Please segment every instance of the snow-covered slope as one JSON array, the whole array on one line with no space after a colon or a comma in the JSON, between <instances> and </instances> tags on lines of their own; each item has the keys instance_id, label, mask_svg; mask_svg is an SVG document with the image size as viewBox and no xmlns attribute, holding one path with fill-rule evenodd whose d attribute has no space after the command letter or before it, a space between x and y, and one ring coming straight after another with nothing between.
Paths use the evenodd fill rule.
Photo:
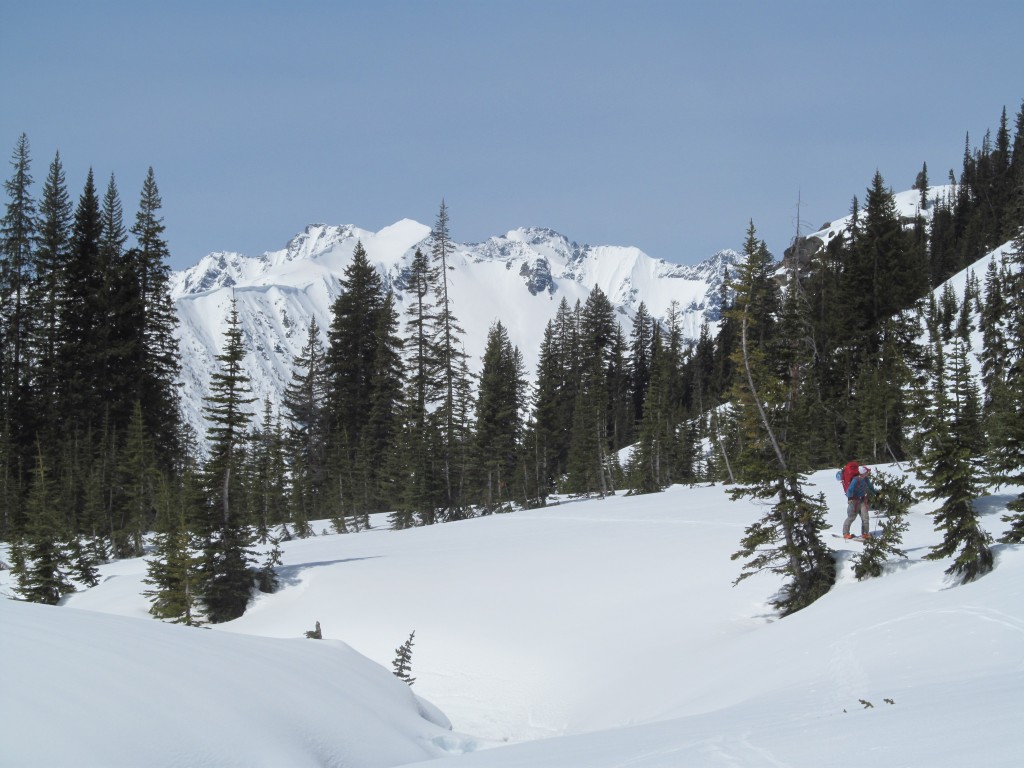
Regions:
<instances>
[{"instance_id":1,"label":"snow-covered slope","mask_svg":"<svg viewBox=\"0 0 1024 768\"><path fill-rule=\"evenodd\" d=\"M612 497L402 531L379 529L284 542L280 592L256 597L243 618L210 629L190 629L158 623L146 614L143 559L120 561L101 567L102 583L54 608L0 600L0 673L4 694L0 730L0 765L101 767L136 766L389 766L460 753L452 765L485 767L664 768L671 766L919 766L1017 766L1022 753L1014 735L1024 715L1024 546L995 545L996 570L970 585L954 585L942 574L950 562L923 559L940 540L928 503L913 508L903 546L910 557L891 562L882 578L857 582L851 565L862 544L837 540L838 582L826 596L792 617L779 620L765 606L781 582L768 572L731 586L741 566L730 558L746 528L765 512L759 501L730 501L727 487L674 487L660 494ZM978 502L983 529L999 537L1007 502L1022 489L1008 488ZM846 509L832 469L810 476L830 502L829 522L838 531ZM395 651L414 629L412 693L389 673ZM302 638L320 620L325 640ZM0 572L0 594L10 591L9 572Z\"/></svg>"},{"instance_id":2,"label":"snow-covered slope","mask_svg":"<svg viewBox=\"0 0 1024 768\"><path fill-rule=\"evenodd\" d=\"M429 254L430 227L405 219L374 233L351 226L310 225L283 249L252 258L233 253L211 253L192 268L173 275L172 290L180 321L179 332L183 366L183 399L190 422L202 432L200 411L222 344L230 300L235 297L248 353L247 364L255 395L276 403L291 377L292 361L304 343L310 321L315 319L324 334L330 323L330 308L340 291L339 282L359 241L397 300L404 324L404 275L418 246ZM737 261L740 255L726 249L698 266L680 266L653 259L636 248L580 245L549 229L518 229L477 244L458 244L451 262L450 289L454 310L466 331L465 343L473 368L479 366L490 325L498 319L507 327L511 341L521 350L528 373L533 374L544 329L564 297L571 305L584 300L595 285L602 289L621 314L626 332L641 301L655 318L664 318L672 301L678 302L684 333L696 339L702 322L718 320L721 281L726 268Z\"/></svg>"},{"instance_id":3,"label":"snow-covered slope","mask_svg":"<svg viewBox=\"0 0 1024 768\"><path fill-rule=\"evenodd\" d=\"M311 766L336 765L391 766L438 756L451 752L450 723L436 708L419 699L391 673L335 639L319 642L236 636L88 611L1 600L0 605L0 652L6 701L0 723L0 765L24 768L35 766L78 766L82 768L133 768L137 766L187 766L191 768L219 768L223 766Z\"/></svg>"}]
</instances>

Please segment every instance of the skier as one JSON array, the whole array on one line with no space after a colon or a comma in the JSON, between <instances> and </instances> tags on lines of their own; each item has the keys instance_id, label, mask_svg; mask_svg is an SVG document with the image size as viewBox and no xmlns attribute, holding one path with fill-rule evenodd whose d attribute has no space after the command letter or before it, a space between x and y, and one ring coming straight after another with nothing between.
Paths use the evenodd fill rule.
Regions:
<instances>
[{"instance_id":1,"label":"skier","mask_svg":"<svg viewBox=\"0 0 1024 768\"><path fill-rule=\"evenodd\" d=\"M869 517L869 494L874 495L875 491L870 480L871 469L861 465L858 473L851 481L847 490L848 506L848 514L843 527L843 539L854 539L850 532L851 525L859 513L861 520L862 533L861 538L865 540L870 538Z\"/></svg>"}]
</instances>

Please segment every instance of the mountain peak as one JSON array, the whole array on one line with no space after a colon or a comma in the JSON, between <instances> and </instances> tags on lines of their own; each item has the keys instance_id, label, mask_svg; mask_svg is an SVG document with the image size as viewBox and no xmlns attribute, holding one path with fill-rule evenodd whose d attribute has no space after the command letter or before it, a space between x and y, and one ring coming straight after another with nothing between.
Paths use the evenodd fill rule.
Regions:
<instances>
[{"instance_id":1,"label":"mountain peak","mask_svg":"<svg viewBox=\"0 0 1024 768\"><path fill-rule=\"evenodd\" d=\"M222 344L228 306L234 296L247 348L247 367L255 396L277 403L291 378L293 361L306 339L306 332L313 319L322 331L330 326L332 305L342 289L341 280L359 241L386 285L393 290L400 313L407 300L402 277L416 248L425 248L432 229L407 217L375 232L348 225L310 224L280 249L254 258L231 252L209 254L193 267L173 275L172 294L178 311L184 393L189 422L203 435L201 405ZM722 273L735 254L723 251L697 267L673 265L652 258L634 247L580 245L550 228L522 227L476 244L457 244L450 267L450 297L467 333L464 342L473 367L480 365L488 328L498 319L507 326L511 342L521 350L527 371L534 372L545 328L563 297L571 304L584 301L595 286L600 287L613 303L624 325L630 324L642 300L653 318L664 319L673 301L678 307L685 336L695 339L703 322L717 321Z\"/></svg>"}]
</instances>

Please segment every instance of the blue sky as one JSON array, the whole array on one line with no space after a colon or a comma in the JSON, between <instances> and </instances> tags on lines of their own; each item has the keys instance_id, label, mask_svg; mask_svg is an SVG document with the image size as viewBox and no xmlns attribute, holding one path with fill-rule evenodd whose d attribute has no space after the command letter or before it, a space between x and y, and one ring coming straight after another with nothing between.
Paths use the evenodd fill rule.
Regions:
<instances>
[{"instance_id":1,"label":"blue sky","mask_svg":"<svg viewBox=\"0 0 1024 768\"><path fill-rule=\"evenodd\" d=\"M633 245L674 263L695 263L726 247L740 248L750 219L777 257L795 233L798 195L804 231L846 214L854 194L862 199L876 168L896 191L908 188L925 161L933 183L960 169L965 135L976 147L1006 106L1011 124L1024 98L1024 65L1020 41L1024 7L1018 0L846 2L676 2L551 0L315 2L3 2L0 27L0 150L8 160L22 131L29 136L37 188L58 150L75 201L92 166L101 190L114 173L127 216L133 217L146 169L155 168L174 268L184 268L213 250L231 250L253 255L280 248L309 223L352 224L374 231L405 217L433 225L441 199L447 201L453 238L471 243L522 226L551 227L579 243Z\"/></svg>"}]
</instances>

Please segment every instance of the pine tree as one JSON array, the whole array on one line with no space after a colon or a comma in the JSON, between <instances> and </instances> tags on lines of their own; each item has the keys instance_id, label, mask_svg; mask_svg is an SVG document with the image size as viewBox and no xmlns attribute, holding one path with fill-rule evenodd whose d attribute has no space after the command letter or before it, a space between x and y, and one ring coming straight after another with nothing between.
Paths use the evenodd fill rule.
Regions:
<instances>
[{"instance_id":1,"label":"pine tree","mask_svg":"<svg viewBox=\"0 0 1024 768\"><path fill-rule=\"evenodd\" d=\"M66 275L66 267L70 258L70 240L73 211L66 185L59 152L51 164L43 189L39 212L39 243L34 255L35 278L30 291L30 303L35 314L33 323L32 354L35 364L35 383L30 411L36 415L36 425L32 431L38 431L40 442L51 446L57 441L60 422L58 409L54 407L53 396L58 390L60 375L58 360L62 339L60 318Z\"/></svg>"},{"instance_id":2,"label":"pine tree","mask_svg":"<svg viewBox=\"0 0 1024 768\"><path fill-rule=\"evenodd\" d=\"M131 231L136 240L136 247L129 252L126 267L133 279L142 315L135 331L138 335L138 354L140 358L136 397L140 400L147 431L154 438L154 448L163 468L167 469L182 448L178 443L181 419L177 381L180 370L180 358L176 337L177 316L170 294L170 252L164 237L165 226L160 215L162 202L151 166L141 189L137 213Z\"/></svg>"},{"instance_id":3,"label":"pine tree","mask_svg":"<svg viewBox=\"0 0 1024 768\"><path fill-rule=\"evenodd\" d=\"M521 413L525 386L520 356L509 340L507 331L500 321L496 321L489 330L480 378L473 446L477 485L475 497L485 512L494 512L511 498L513 477L522 430Z\"/></svg>"},{"instance_id":4,"label":"pine tree","mask_svg":"<svg viewBox=\"0 0 1024 768\"><path fill-rule=\"evenodd\" d=\"M928 197L929 187L929 180L927 166L926 162L922 164L922 169L917 176L913 188L919 190L919 199L918 206L921 211L927 210L929 201Z\"/></svg>"},{"instance_id":5,"label":"pine tree","mask_svg":"<svg viewBox=\"0 0 1024 768\"><path fill-rule=\"evenodd\" d=\"M288 422L286 442L291 473L291 517L296 535L303 539L313 533L308 521L321 518L326 490L327 433L326 412L328 393L326 359L317 324L313 319L308 330L306 342L293 364L291 381L283 394L283 404Z\"/></svg>"},{"instance_id":6,"label":"pine tree","mask_svg":"<svg viewBox=\"0 0 1024 768\"><path fill-rule=\"evenodd\" d=\"M921 435L921 453L916 472L925 485L924 498L941 502L935 518L936 529L943 531L943 542L933 548L928 557L935 560L956 555L946 572L967 582L978 578L992 568L992 556L988 546L990 538L981 527L975 502L981 494L981 445L979 440L980 396L968 363L969 345L962 334L947 334L941 316L943 312L940 303L933 301L926 320L929 333L928 369L915 396Z\"/></svg>"},{"instance_id":7,"label":"pine tree","mask_svg":"<svg viewBox=\"0 0 1024 768\"><path fill-rule=\"evenodd\" d=\"M411 677L411 661L412 649L415 632L414 630L408 638L396 651L396 656L392 663L395 675L410 686L415 682L415 678Z\"/></svg>"},{"instance_id":8,"label":"pine tree","mask_svg":"<svg viewBox=\"0 0 1024 768\"><path fill-rule=\"evenodd\" d=\"M341 292L333 304L327 356L330 386L331 432L337 446L338 435L344 434L348 451L341 459L345 474L352 478L356 454L368 416L372 394L372 379L378 343L375 333L378 316L383 304L384 292L380 276L370 263L361 242L356 243L351 262L346 268L341 283ZM351 500L362 497L360 489L350 488Z\"/></svg>"},{"instance_id":9,"label":"pine tree","mask_svg":"<svg viewBox=\"0 0 1024 768\"><path fill-rule=\"evenodd\" d=\"M213 373L204 411L209 424L207 435L209 457L205 472L209 516L203 528L205 534L202 600L208 619L214 623L232 620L244 613L252 589L253 535L244 516L245 504L242 485L246 435L252 415L246 408L256 399L250 395L249 380L243 369L244 349L236 301L232 299L223 351L217 358L221 368Z\"/></svg>"},{"instance_id":10,"label":"pine tree","mask_svg":"<svg viewBox=\"0 0 1024 768\"><path fill-rule=\"evenodd\" d=\"M269 397L264 400L263 417L259 428L254 430L248 441L251 448L248 455L249 497L251 506L249 518L255 521L256 538L259 543L266 544L272 539L271 530L286 520L288 509L286 486L285 442L280 420L274 413Z\"/></svg>"},{"instance_id":11,"label":"pine tree","mask_svg":"<svg viewBox=\"0 0 1024 768\"><path fill-rule=\"evenodd\" d=\"M177 488L162 479L158 495L158 512L153 539L153 550L147 562L147 575L142 581L151 587L141 593L152 602L149 612L157 618L191 626L201 623L201 613L199 605L199 592L201 581L202 556L201 543L190 527L191 506L199 507L200 480L194 467L186 464Z\"/></svg>"},{"instance_id":12,"label":"pine tree","mask_svg":"<svg viewBox=\"0 0 1024 768\"><path fill-rule=\"evenodd\" d=\"M467 359L461 340L465 332L454 313L453 302L449 292L449 271L454 268L450 263L456 249L450 237L447 208L443 199L431 236L431 257L434 282L432 287L436 302L436 321L433 330L439 375L441 379L440 399L432 417L437 425L437 464L440 474L442 496L440 505L444 519L458 519L465 515L462 493L468 454L470 424L468 420L471 408Z\"/></svg>"},{"instance_id":13,"label":"pine tree","mask_svg":"<svg viewBox=\"0 0 1024 768\"><path fill-rule=\"evenodd\" d=\"M987 413L991 409L993 395L1005 380L1006 369L1007 343L1003 321L1009 310L1003 295L1002 285L1009 278L1000 271L995 259L991 258L987 266L985 284L985 293L980 316L980 323L982 335L982 349L978 359L981 365L981 379L985 395L985 408Z\"/></svg>"},{"instance_id":14,"label":"pine tree","mask_svg":"<svg viewBox=\"0 0 1024 768\"><path fill-rule=\"evenodd\" d=\"M28 525L24 538L17 542L11 559L15 561L14 575L16 582L15 590L22 598L34 602L56 605L64 595L76 590L69 577L72 567L68 529L57 508L47 466L41 450L37 450L37 460L31 489L26 502L28 518Z\"/></svg>"},{"instance_id":15,"label":"pine tree","mask_svg":"<svg viewBox=\"0 0 1024 768\"><path fill-rule=\"evenodd\" d=\"M124 225L123 210L114 175L111 174L102 202L101 217L101 235L99 241L100 252L103 256L103 260L109 263L116 263L120 261L124 253L128 235Z\"/></svg>"},{"instance_id":16,"label":"pine tree","mask_svg":"<svg viewBox=\"0 0 1024 768\"><path fill-rule=\"evenodd\" d=\"M102 328L94 329L103 348L102 396L109 409L107 416L113 429L120 432L126 429L133 416L133 404L141 401L140 374L143 362L142 329L144 322L144 306L131 252L126 252L124 247L128 237L123 221L123 212L114 177L111 175L101 208L101 232L98 251L105 280L101 290L104 295L105 322Z\"/></svg>"},{"instance_id":17,"label":"pine tree","mask_svg":"<svg viewBox=\"0 0 1024 768\"><path fill-rule=\"evenodd\" d=\"M336 472L347 479L347 505L358 514L357 524L368 525L369 513L387 508L389 500L381 495L389 482L385 476L393 462L389 455L395 442L396 415L401 389L400 350L393 296L385 290L381 278L370 262L361 243L357 243L341 283L343 291L333 305L327 361L329 371L332 453L337 462Z\"/></svg>"},{"instance_id":18,"label":"pine tree","mask_svg":"<svg viewBox=\"0 0 1024 768\"><path fill-rule=\"evenodd\" d=\"M856 238L851 244L851 255L843 282L844 292L841 302L852 310L851 322L854 329L864 333L877 326L879 322L899 310L909 307L926 292L928 283L926 266L922 261L923 253L913 247L912 235L904 230L891 189L886 188L881 174L877 171L867 192L863 221Z\"/></svg>"},{"instance_id":19,"label":"pine tree","mask_svg":"<svg viewBox=\"0 0 1024 768\"><path fill-rule=\"evenodd\" d=\"M630 380L630 389L633 406L633 422L639 424L643 417L644 402L651 377L651 350L656 325L647 310L646 304L642 300L636 311L631 336L629 366Z\"/></svg>"},{"instance_id":20,"label":"pine tree","mask_svg":"<svg viewBox=\"0 0 1024 768\"><path fill-rule=\"evenodd\" d=\"M32 197L32 180L28 138L24 133L18 139L11 161L13 172L4 185L8 198L5 214L0 221L0 423L8 448L1 456L0 472L14 481L9 487L22 485L26 468L31 465L31 454L39 412L32 396L33 363L31 345L36 318L31 296L34 279L33 256L38 240L36 205ZM20 500L12 498L11 502L20 507Z\"/></svg>"},{"instance_id":21,"label":"pine tree","mask_svg":"<svg viewBox=\"0 0 1024 768\"><path fill-rule=\"evenodd\" d=\"M580 366L576 403L574 407L571 440L566 468L567 474L564 490L569 493L597 493L603 496L614 493L615 458L613 454L613 436L610 428L617 408L621 405L619 384L624 374L624 365L621 355L621 331L607 296L595 285L589 296L580 316L579 326Z\"/></svg>"},{"instance_id":22,"label":"pine tree","mask_svg":"<svg viewBox=\"0 0 1024 768\"><path fill-rule=\"evenodd\" d=\"M933 547L927 556L930 560L956 557L945 573L968 582L980 577L992 569L994 562L989 545L991 538L981 527L975 503L981 494L979 459L982 447L977 443L979 398L967 361L968 346L959 336L952 339L952 353L936 360L942 366L936 370L933 380L933 407L925 424L924 449L916 471L926 486L923 497L942 502L935 514L935 528L944 532L942 543Z\"/></svg>"},{"instance_id":23,"label":"pine tree","mask_svg":"<svg viewBox=\"0 0 1024 768\"><path fill-rule=\"evenodd\" d=\"M411 527L416 517L422 525L436 522L436 512L440 502L439 483L434 464L434 447L438 440L435 425L429 416L441 398L439 367L440 358L433 333L436 315L432 297L433 270L427 257L417 248L406 281L406 293L410 298L406 313L405 374L406 385L402 408L403 436L401 454L401 475L407 479L390 524L395 528Z\"/></svg>"},{"instance_id":24,"label":"pine tree","mask_svg":"<svg viewBox=\"0 0 1024 768\"><path fill-rule=\"evenodd\" d=\"M906 517L912 504L916 501L912 487L904 477L894 477L878 471L871 474L876 492L873 507L874 516L880 520L881 534L873 536L865 542L862 552L853 557L853 575L859 580L881 576L885 562L891 556L906 558L907 554L902 548L902 538L908 527Z\"/></svg>"},{"instance_id":25,"label":"pine tree","mask_svg":"<svg viewBox=\"0 0 1024 768\"><path fill-rule=\"evenodd\" d=\"M100 426L107 412L104 396L107 351L97 330L106 327L108 307L105 289L108 279L100 254L102 221L91 169L76 209L70 244L70 257L66 265L58 319L61 341L58 351L58 416L68 434L83 434Z\"/></svg>"},{"instance_id":26,"label":"pine tree","mask_svg":"<svg viewBox=\"0 0 1024 768\"><path fill-rule=\"evenodd\" d=\"M136 401L116 472L116 479L111 495L116 494L116 499L112 504L116 522L113 536L115 556L123 558L140 557L144 554L143 543L144 535L150 528L155 518L157 490L161 483L151 443L146 433L140 404Z\"/></svg>"},{"instance_id":27,"label":"pine tree","mask_svg":"<svg viewBox=\"0 0 1024 768\"><path fill-rule=\"evenodd\" d=\"M876 461L905 459L906 453L904 445L907 429L907 412L906 395L915 367L919 364L918 339L920 331L914 314L908 311L900 311L882 321L876 331L879 346L875 355L860 364L860 373L854 387L851 412L853 419L849 429L848 454L871 458Z\"/></svg>"},{"instance_id":28,"label":"pine tree","mask_svg":"<svg viewBox=\"0 0 1024 768\"><path fill-rule=\"evenodd\" d=\"M698 339L694 349L691 367L692 376L691 381L691 388L693 399L692 412L698 415L707 414L709 410L717 404L717 394L714 387L715 344L710 332L710 328L707 322L703 322L700 329Z\"/></svg>"},{"instance_id":29,"label":"pine tree","mask_svg":"<svg viewBox=\"0 0 1024 768\"><path fill-rule=\"evenodd\" d=\"M563 297L554 317L546 326L540 350L533 400L533 425L525 441L531 465L537 503L542 506L567 469L579 376L578 318Z\"/></svg>"},{"instance_id":30,"label":"pine tree","mask_svg":"<svg viewBox=\"0 0 1024 768\"><path fill-rule=\"evenodd\" d=\"M13 176L3 184L8 198L5 215L0 220L0 410L13 422L11 426L17 436L24 434L28 428L30 365L29 345L33 318L29 296L33 275L33 255L38 237L36 207L31 191L32 179L28 139L22 133L12 157Z\"/></svg>"},{"instance_id":31,"label":"pine tree","mask_svg":"<svg viewBox=\"0 0 1024 768\"><path fill-rule=\"evenodd\" d=\"M1024 484L1024 368L1024 226L1022 224L1006 257L1008 262L1004 287L1006 302L1005 325L1006 351L1005 364L1005 377L998 385L991 399L989 423L998 423L1000 429L990 432L991 445L989 461L995 481L1000 484ZM1008 504L1010 513L1002 519L1010 526L999 540L1004 543L1019 543L1024 541L1024 492Z\"/></svg>"},{"instance_id":32,"label":"pine tree","mask_svg":"<svg viewBox=\"0 0 1024 768\"><path fill-rule=\"evenodd\" d=\"M403 392L402 342L398 335L399 319L393 294L389 291L378 314L374 334L378 341L371 377L371 395L367 420L362 431L356 470L363 477L364 499L364 524L368 527L370 522L365 516L370 510L392 508L398 495L399 483L398 455L400 439L401 407Z\"/></svg>"},{"instance_id":33,"label":"pine tree","mask_svg":"<svg viewBox=\"0 0 1024 768\"><path fill-rule=\"evenodd\" d=\"M671 405L668 400L671 370L670 356L663 351L660 332L655 326L651 354L651 374L646 394L644 411L639 429L637 441L632 451L627 469L627 481L630 491L636 493L650 493L659 491L667 486L670 475L671 442L674 438L675 426Z\"/></svg>"},{"instance_id":34,"label":"pine tree","mask_svg":"<svg viewBox=\"0 0 1024 768\"><path fill-rule=\"evenodd\" d=\"M741 265L734 280L735 302L730 312L739 328L739 344L735 363L737 372L732 399L741 440L735 468L746 485L730 492L733 498L746 496L775 502L765 515L746 529L741 546L731 559L748 558L737 582L764 570L787 576L788 580L771 602L784 616L806 607L829 590L835 578L833 558L821 539L826 507L822 494L810 496L804 486L803 474L808 468L801 444L806 433L804 375L808 361L802 342L808 320L801 303L791 294L782 326L776 330L777 296L769 276L770 254L751 223L745 246L745 263ZM794 276L789 291L800 290Z\"/></svg>"}]
</instances>

